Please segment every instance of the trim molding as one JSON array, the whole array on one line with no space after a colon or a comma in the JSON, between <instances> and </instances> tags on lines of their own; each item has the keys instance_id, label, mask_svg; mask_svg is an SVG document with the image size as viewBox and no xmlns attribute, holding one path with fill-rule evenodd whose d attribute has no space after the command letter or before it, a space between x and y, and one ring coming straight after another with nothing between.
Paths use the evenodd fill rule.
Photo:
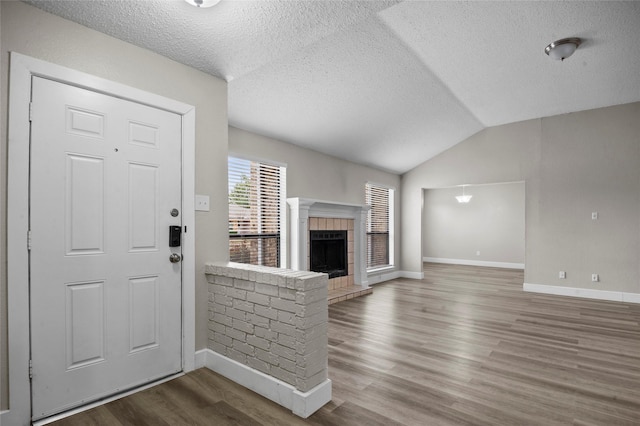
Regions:
<instances>
[{"instance_id":1,"label":"trim molding","mask_svg":"<svg viewBox=\"0 0 640 426\"><path fill-rule=\"evenodd\" d=\"M331 400L332 390L332 382L328 379L316 387L305 393L298 391L295 387L215 352L209 349L202 349L196 355L196 359L204 360L204 366L282 406L289 409L298 416L304 418L308 417Z\"/></svg>"},{"instance_id":2,"label":"trim molding","mask_svg":"<svg viewBox=\"0 0 640 426\"><path fill-rule=\"evenodd\" d=\"M636 303L640 304L640 293L633 293L613 291L567 287L548 285L525 283L523 283L523 291L530 292L566 296L594 299L612 301L631 303Z\"/></svg>"},{"instance_id":3,"label":"trim molding","mask_svg":"<svg viewBox=\"0 0 640 426\"><path fill-rule=\"evenodd\" d=\"M399 278L401 277L401 272L396 270L381 270L378 272L375 271L368 273L368 282L369 286L372 285Z\"/></svg>"},{"instance_id":4,"label":"trim molding","mask_svg":"<svg viewBox=\"0 0 640 426\"><path fill-rule=\"evenodd\" d=\"M424 279L424 272L403 271L398 271L399 278L404 278L421 280Z\"/></svg>"},{"instance_id":5,"label":"trim molding","mask_svg":"<svg viewBox=\"0 0 640 426\"><path fill-rule=\"evenodd\" d=\"M195 366L195 369L206 367L208 349L202 349L195 352L194 362Z\"/></svg>"},{"instance_id":6,"label":"trim molding","mask_svg":"<svg viewBox=\"0 0 640 426\"><path fill-rule=\"evenodd\" d=\"M463 265L476 266L493 267L511 269L516 269L525 270L525 263L494 262L496 261L482 261L462 259L437 258L431 257L424 257L422 262Z\"/></svg>"}]
</instances>

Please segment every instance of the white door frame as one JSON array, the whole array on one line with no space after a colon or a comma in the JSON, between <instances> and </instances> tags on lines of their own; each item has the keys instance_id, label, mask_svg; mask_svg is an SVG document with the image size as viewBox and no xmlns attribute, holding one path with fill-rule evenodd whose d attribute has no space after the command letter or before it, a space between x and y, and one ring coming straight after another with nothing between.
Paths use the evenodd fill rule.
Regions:
<instances>
[{"instance_id":1,"label":"white door frame","mask_svg":"<svg viewBox=\"0 0 640 426\"><path fill-rule=\"evenodd\" d=\"M195 216L194 212L195 176L195 107L118 83L23 55L11 51L10 63L8 137L8 215L7 219L8 329L9 375L9 410L2 413L1 422L14 425L29 425L31 421L31 394L29 374L30 340L29 307L29 259L27 247L27 237L29 226L29 156L30 134L29 111L32 76L37 76L172 112L182 116L182 223L188 230L183 234L182 251L184 257L182 271L182 354L183 372L195 369Z\"/></svg>"}]
</instances>

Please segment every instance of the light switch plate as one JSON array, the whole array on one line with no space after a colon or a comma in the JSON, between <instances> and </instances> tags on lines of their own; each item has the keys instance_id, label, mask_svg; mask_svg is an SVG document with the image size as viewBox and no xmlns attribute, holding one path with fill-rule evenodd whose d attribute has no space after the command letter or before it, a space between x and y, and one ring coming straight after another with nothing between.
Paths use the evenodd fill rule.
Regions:
<instances>
[{"instance_id":1,"label":"light switch plate","mask_svg":"<svg viewBox=\"0 0 640 426\"><path fill-rule=\"evenodd\" d=\"M198 211L210 211L210 197L207 195L200 195L196 194L195 199L195 210Z\"/></svg>"}]
</instances>

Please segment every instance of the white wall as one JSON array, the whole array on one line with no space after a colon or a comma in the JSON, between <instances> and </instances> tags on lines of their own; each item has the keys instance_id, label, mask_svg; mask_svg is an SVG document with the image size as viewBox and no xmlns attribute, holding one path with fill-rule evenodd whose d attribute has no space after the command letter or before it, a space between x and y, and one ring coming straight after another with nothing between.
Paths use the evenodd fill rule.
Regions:
<instances>
[{"instance_id":1,"label":"white wall","mask_svg":"<svg viewBox=\"0 0 640 426\"><path fill-rule=\"evenodd\" d=\"M7 111L7 100L9 50L71 68L196 106L196 193L211 195L212 205L211 212L196 212L196 350L207 347L207 293L204 262L228 259L227 226L227 86L226 82L148 51L39 10L18 1L1 1L1 74L2 112ZM0 239L2 272L0 276L0 293L3 301L0 305L0 319L2 323L1 376L2 409L7 408L6 295L6 217L7 115L3 112L1 124L0 163L2 172L0 176Z\"/></svg>"},{"instance_id":2,"label":"white wall","mask_svg":"<svg viewBox=\"0 0 640 426\"><path fill-rule=\"evenodd\" d=\"M521 122L486 129L402 176L402 269L421 272L422 250L422 232L414 232L422 223L423 188L447 187L462 183L481 183L526 181L525 211L526 215L525 283L621 292L640 293L640 102ZM591 282L591 273L600 273L600 282ZM561 281L557 275L560 270L567 271L567 278ZM595 221L590 218L593 211L599 212L600 218Z\"/></svg>"},{"instance_id":3,"label":"white wall","mask_svg":"<svg viewBox=\"0 0 640 426\"><path fill-rule=\"evenodd\" d=\"M490 265L514 266L524 264L525 244L525 186L523 182L486 185L467 186L464 193L473 195L470 203L458 203L455 196L462 194L462 188L458 187L435 189L426 189L424 193L423 238L423 258L457 261L462 264L474 263Z\"/></svg>"},{"instance_id":4,"label":"white wall","mask_svg":"<svg viewBox=\"0 0 640 426\"><path fill-rule=\"evenodd\" d=\"M400 193L400 176L353 163L240 129L229 127L229 152L287 164L287 198L299 197L358 204L365 204L365 182L372 182L396 188L395 195L395 227L396 231L395 240L395 259L399 259Z\"/></svg>"}]
</instances>

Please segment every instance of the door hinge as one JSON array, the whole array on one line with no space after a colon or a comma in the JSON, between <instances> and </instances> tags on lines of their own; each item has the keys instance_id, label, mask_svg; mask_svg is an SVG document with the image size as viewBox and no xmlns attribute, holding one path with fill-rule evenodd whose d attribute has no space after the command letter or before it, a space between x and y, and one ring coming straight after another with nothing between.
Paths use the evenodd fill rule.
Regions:
<instances>
[{"instance_id":1,"label":"door hinge","mask_svg":"<svg viewBox=\"0 0 640 426\"><path fill-rule=\"evenodd\" d=\"M32 245L32 234L31 230L28 231L27 240L27 248L30 252Z\"/></svg>"},{"instance_id":2,"label":"door hinge","mask_svg":"<svg viewBox=\"0 0 640 426\"><path fill-rule=\"evenodd\" d=\"M29 379L32 379L33 377L33 363L31 359L29 361Z\"/></svg>"},{"instance_id":3,"label":"door hinge","mask_svg":"<svg viewBox=\"0 0 640 426\"><path fill-rule=\"evenodd\" d=\"M31 122L33 118L33 104L31 101L29 104L29 121Z\"/></svg>"}]
</instances>

